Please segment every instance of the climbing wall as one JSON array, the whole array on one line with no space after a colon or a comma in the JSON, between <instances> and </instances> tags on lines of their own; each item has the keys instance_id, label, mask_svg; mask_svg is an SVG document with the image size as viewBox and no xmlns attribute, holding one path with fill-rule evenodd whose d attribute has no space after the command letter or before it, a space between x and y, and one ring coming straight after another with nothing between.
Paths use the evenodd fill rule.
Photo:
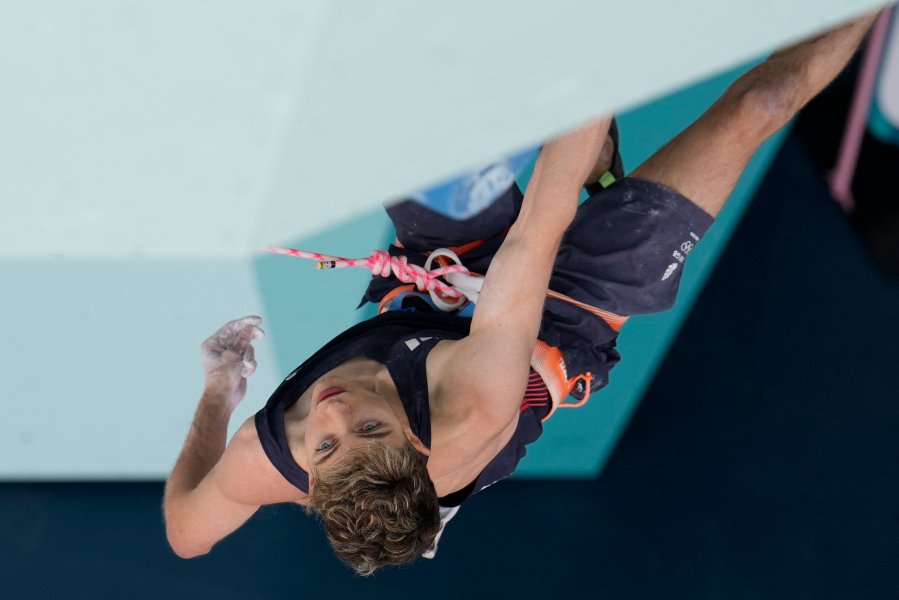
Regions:
<instances>
[{"instance_id":1,"label":"climbing wall","mask_svg":"<svg viewBox=\"0 0 899 600\"><path fill-rule=\"evenodd\" d=\"M670 118L679 105L651 102L820 30L879 4L876 0L714 1L597 2L561 0L551 4L462 0L445 5L390 0L376 4L344 1L194 3L98 0L87 5L53 0L0 6L0 163L4 166L0 184L0 319L5 341L0 352L3 418L0 423L0 478L163 478L175 459L201 389L198 343L224 320L262 312L272 335L259 348L260 368L235 422L256 411L292 361L362 315L351 310L365 276L328 273L308 281L297 266L276 265L258 254L263 245L315 241L315 251L363 255L390 236L377 206L612 110L636 116L621 119L626 159L632 167L712 97ZM600 466L603 448L580 448L585 466L568 467L535 457L538 474L590 474ZM602 447L610 448L630 409L625 407L610 416ZM652 371L648 365L627 397L631 408ZM627 111L643 106L655 120Z\"/></svg>"}]
</instances>

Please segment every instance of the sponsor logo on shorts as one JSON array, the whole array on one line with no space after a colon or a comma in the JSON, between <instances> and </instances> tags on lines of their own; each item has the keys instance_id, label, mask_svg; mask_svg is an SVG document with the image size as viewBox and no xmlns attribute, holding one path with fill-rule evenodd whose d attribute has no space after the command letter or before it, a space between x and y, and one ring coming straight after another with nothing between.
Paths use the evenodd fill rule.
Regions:
<instances>
[{"instance_id":1,"label":"sponsor logo on shorts","mask_svg":"<svg viewBox=\"0 0 899 600\"><path fill-rule=\"evenodd\" d=\"M663 281L667 280L675 272L679 265L685 261L687 255L694 249L695 245L694 241L687 240L680 244L679 249L673 251L671 256L677 261L669 265L665 271L661 279ZM699 238L695 233L690 232L689 236L698 242Z\"/></svg>"},{"instance_id":2,"label":"sponsor logo on shorts","mask_svg":"<svg viewBox=\"0 0 899 600\"><path fill-rule=\"evenodd\" d=\"M675 271L679 267L679 263L675 262L675 263L670 264L663 275L661 279L663 281L667 280Z\"/></svg>"}]
</instances>

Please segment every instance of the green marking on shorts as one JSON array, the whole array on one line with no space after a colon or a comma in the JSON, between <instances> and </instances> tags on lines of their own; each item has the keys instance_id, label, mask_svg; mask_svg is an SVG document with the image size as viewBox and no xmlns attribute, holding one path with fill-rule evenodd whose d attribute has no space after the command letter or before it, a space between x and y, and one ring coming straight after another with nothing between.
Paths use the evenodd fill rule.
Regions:
<instances>
[{"instance_id":1,"label":"green marking on shorts","mask_svg":"<svg viewBox=\"0 0 899 600\"><path fill-rule=\"evenodd\" d=\"M604 188L608 188L609 187L616 182L616 178L610 171L606 171L600 178L599 181L600 185Z\"/></svg>"}]
</instances>

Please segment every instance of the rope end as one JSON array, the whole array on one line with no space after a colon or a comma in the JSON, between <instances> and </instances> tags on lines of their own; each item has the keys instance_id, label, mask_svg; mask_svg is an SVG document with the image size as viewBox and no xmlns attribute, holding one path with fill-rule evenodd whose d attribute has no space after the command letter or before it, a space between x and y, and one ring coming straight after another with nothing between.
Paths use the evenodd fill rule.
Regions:
<instances>
[{"instance_id":1,"label":"rope end","mask_svg":"<svg viewBox=\"0 0 899 600\"><path fill-rule=\"evenodd\" d=\"M288 248L276 247L272 246L264 247L264 251L275 254L290 256L298 256L298 251Z\"/></svg>"}]
</instances>

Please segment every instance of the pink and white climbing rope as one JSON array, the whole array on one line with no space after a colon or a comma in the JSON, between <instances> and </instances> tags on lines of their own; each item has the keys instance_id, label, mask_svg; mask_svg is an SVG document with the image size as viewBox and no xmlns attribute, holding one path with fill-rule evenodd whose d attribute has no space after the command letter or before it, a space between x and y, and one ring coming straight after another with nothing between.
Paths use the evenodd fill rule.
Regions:
<instances>
[{"instance_id":1,"label":"pink and white climbing rope","mask_svg":"<svg viewBox=\"0 0 899 600\"><path fill-rule=\"evenodd\" d=\"M392 256L382 250L375 250L367 258L350 259L288 248L268 247L266 251L277 254L318 261L317 269L344 268L368 268L374 276L389 277L394 276L403 283L414 284L421 292L437 293L452 299L463 299L463 293L438 278L457 273L468 274L469 270L460 264L453 264L435 269L427 269L414 264L410 264L405 256Z\"/></svg>"}]
</instances>

